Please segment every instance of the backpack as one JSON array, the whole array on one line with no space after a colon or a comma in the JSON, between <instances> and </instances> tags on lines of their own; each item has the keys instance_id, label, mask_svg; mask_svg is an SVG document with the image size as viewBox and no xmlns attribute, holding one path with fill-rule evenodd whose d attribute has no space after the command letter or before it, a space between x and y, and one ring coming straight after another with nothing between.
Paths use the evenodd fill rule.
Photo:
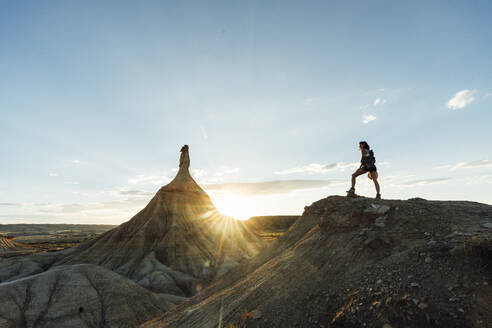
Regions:
<instances>
[{"instance_id":1,"label":"backpack","mask_svg":"<svg viewBox=\"0 0 492 328\"><path fill-rule=\"evenodd\" d=\"M372 150L369 150L369 156L362 156L361 163L366 166L373 166L375 164L376 160L374 156L374 154Z\"/></svg>"},{"instance_id":2,"label":"backpack","mask_svg":"<svg viewBox=\"0 0 492 328\"><path fill-rule=\"evenodd\" d=\"M369 154L370 154L368 161L368 164L373 165L375 164L376 160L376 159L372 150L369 150Z\"/></svg>"}]
</instances>

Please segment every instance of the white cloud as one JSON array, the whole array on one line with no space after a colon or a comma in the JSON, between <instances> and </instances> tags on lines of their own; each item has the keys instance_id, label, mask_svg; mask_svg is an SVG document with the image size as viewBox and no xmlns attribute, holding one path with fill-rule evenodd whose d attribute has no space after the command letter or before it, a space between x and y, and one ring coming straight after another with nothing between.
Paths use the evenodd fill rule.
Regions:
<instances>
[{"instance_id":1,"label":"white cloud","mask_svg":"<svg viewBox=\"0 0 492 328\"><path fill-rule=\"evenodd\" d=\"M447 107L452 110L461 109L473 102L475 98L474 96L476 92L475 90L471 90L465 89L456 93L453 98L450 99L447 104Z\"/></svg>"},{"instance_id":2,"label":"white cloud","mask_svg":"<svg viewBox=\"0 0 492 328\"><path fill-rule=\"evenodd\" d=\"M360 165L357 163L349 163L339 162L337 163L333 163L325 165L315 163L297 167L286 169L279 171L273 172L276 174L282 175L298 173L325 173L330 171L337 170L343 171L348 168L350 169L354 169Z\"/></svg>"},{"instance_id":3,"label":"white cloud","mask_svg":"<svg viewBox=\"0 0 492 328\"><path fill-rule=\"evenodd\" d=\"M207 172L203 169L193 169L192 171L191 169L191 174L194 178L199 179L207 175Z\"/></svg>"},{"instance_id":4,"label":"white cloud","mask_svg":"<svg viewBox=\"0 0 492 328\"><path fill-rule=\"evenodd\" d=\"M414 177L416 175L403 175L399 174L401 175L396 175L384 176L380 179L381 181L386 183L390 183L394 184L396 182L406 179Z\"/></svg>"},{"instance_id":5,"label":"white cloud","mask_svg":"<svg viewBox=\"0 0 492 328\"><path fill-rule=\"evenodd\" d=\"M364 115L363 118L363 123L366 124L367 124L372 121L376 120L376 116L375 116L371 114L369 115Z\"/></svg>"},{"instance_id":6,"label":"white cloud","mask_svg":"<svg viewBox=\"0 0 492 328\"><path fill-rule=\"evenodd\" d=\"M362 110L364 110L368 108L370 106L367 104L363 105L362 104L359 108Z\"/></svg>"},{"instance_id":7,"label":"white cloud","mask_svg":"<svg viewBox=\"0 0 492 328\"><path fill-rule=\"evenodd\" d=\"M467 178L467 184L479 185L484 184L492 184L492 175L487 175L474 176Z\"/></svg>"},{"instance_id":8,"label":"white cloud","mask_svg":"<svg viewBox=\"0 0 492 328\"><path fill-rule=\"evenodd\" d=\"M133 178L128 179L129 184L140 185L161 185L165 183L169 182L172 180L168 177L163 175L148 175L140 174Z\"/></svg>"},{"instance_id":9,"label":"white cloud","mask_svg":"<svg viewBox=\"0 0 492 328\"><path fill-rule=\"evenodd\" d=\"M77 181L64 181L65 185L66 184L78 185L80 183Z\"/></svg>"},{"instance_id":10,"label":"white cloud","mask_svg":"<svg viewBox=\"0 0 492 328\"><path fill-rule=\"evenodd\" d=\"M208 135L206 130L202 125L201 130L201 132L203 137L205 140L208 139Z\"/></svg>"},{"instance_id":11,"label":"white cloud","mask_svg":"<svg viewBox=\"0 0 492 328\"><path fill-rule=\"evenodd\" d=\"M151 196L155 194L155 192L152 192L140 190L130 190L122 189L124 190L119 190L118 193L119 195L128 196Z\"/></svg>"},{"instance_id":12,"label":"white cloud","mask_svg":"<svg viewBox=\"0 0 492 328\"><path fill-rule=\"evenodd\" d=\"M385 103L386 103L386 99L378 98L376 98L373 102L373 104L374 106L381 105Z\"/></svg>"},{"instance_id":13,"label":"white cloud","mask_svg":"<svg viewBox=\"0 0 492 328\"><path fill-rule=\"evenodd\" d=\"M58 174L53 172L50 172L49 175L50 177L54 177L58 176Z\"/></svg>"},{"instance_id":14,"label":"white cloud","mask_svg":"<svg viewBox=\"0 0 492 328\"><path fill-rule=\"evenodd\" d=\"M219 177L223 177L222 176L231 174L235 173L239 171L239 168L231 168L224 166L219 169L219 170L215 175Z\"/></svg>"},{"instance_id":15,"label":"white cloud","mask_svg":"<svg viewBox=\"0 0 492 328\"><path fill-rule=\"evenodd\" d=\"M408 181L396 184L396 185L401 186L405 186L424 185L435 184L439 183L443 183L451 179L449 178L431 178L427 179L424 179Z\"/></svg>"},{"instance_id":16,"label":"white cloud","mask_svg":"<svg viewBox=\"0 0 492 328\"><path fill-rule=\"evenodd\" d=\"M346 179L334 179L330 180L288 180L270 181L247 183L230 183L208 184L204 184L205 191L226 192L231 192L246 196L282 194L298 190L314 189L318 189L334 185L344 184L348 183Z\"/></svg>"},{"instance_id":17,"label":"white cloud","mask_svg":"<svg viewBox=\"0 0 492 328\"><path fill-rule=\"evenodd\" d=\"M306 98L304 102L305 105L310 105L315 103L318 102L319 98L317 97L308 97L310 98Z\"/></svg>"},{"instance_id":18,"label":"white cloud","mask_svg":"<svg viewBox=\"0 0 492 328\"><path fill-rule=\"evenodd\" d=\"M71 159L71 163L75 164L76 165L80 164L80 160L76 159L72 160Z\"/></svg>"},{"instance_id":19,"label":"white cloud","mask_svg":"<svg viewBox=\"0 0 492 328\"><path fill-rule=\"evenodd\" d=\"M473 168L488 167L492 167L492 160L490 159L484 159L480 160L476 160L467 162L461 162L455 165L452 169L467 168Z\"/></svg>"}]
</instances>

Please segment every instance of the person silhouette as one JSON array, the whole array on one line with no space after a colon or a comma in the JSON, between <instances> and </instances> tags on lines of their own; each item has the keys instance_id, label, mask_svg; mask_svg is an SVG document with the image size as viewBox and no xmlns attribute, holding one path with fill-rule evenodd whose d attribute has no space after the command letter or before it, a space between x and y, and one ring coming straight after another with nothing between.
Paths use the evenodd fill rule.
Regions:
<instances>
[{"instance_id":1,"label":"person silhouette","mask_svg":"<svg viewBox=\"0 0 492 328\"><path fill-rule=\"evenodd\" d=\"M381 199L380 188L378 181L378 174L377 169L375 165L376 160L373 152L370 147L366 141L359 141L359 147L361 151L361 164L359 168L352 174L351 184L351 188L347 192L347 197L356 197L355 190L356 178L361 175L368 173L368 177L372 180L375 186L377 194L376 195L376 199Z\"/></svg>"}]
</instances>

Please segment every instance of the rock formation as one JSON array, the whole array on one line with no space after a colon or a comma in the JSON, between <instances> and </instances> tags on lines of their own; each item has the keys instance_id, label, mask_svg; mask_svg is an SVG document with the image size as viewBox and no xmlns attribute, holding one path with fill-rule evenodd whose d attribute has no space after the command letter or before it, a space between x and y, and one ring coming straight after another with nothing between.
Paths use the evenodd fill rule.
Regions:
<instances>
[{"instance_id":1,"label":"rock formation","mask_svg":"<svg viewBox=\"0 0 492 328\"><path fill-rule=\"evenodd\" d=\"M492 321L492 216L492 206L470 202L427 201L420 199L401 201L331 196L310 205L284 235L254 258L237 266L200 294L158 318L146 323L141 327L216 327L220 324L224 327L426 327L487 327Z\"/></svg>"},{"instance_id":2,"label":"rock formation","mask_svg":"<svg viewBox=\"0 0 492 328\"><path fill-rule=\"evenodd\" d=\"M242 261L255 255L264 245L263 241L246 227L244 223L225 216L218 212L209 197L190 175L188 145L181 149L180 168L174 180L159 190L146 207L127 222L95 238L70 249L58 252L37 254L0 260L0 327L132 327L163 313L204 287Z\"/></svg>"},{"instance_id":3,"label":"rock formation","mask_svg":"<svg viewBox=\"0 0 492 328\"><path fill-rule=\"evenodd\" d=\"M143 321L148 320L171 308L175 305L164 297L153 293L125 278L115 273L101 267L92 265L73 265L69 266L59 266L43 273L30 276L26 278L0 284L0 327L134 327Z\"/></svg>"},{"instance_id":4,"label":"rock formation","mask_svg":"<svg viewBox=\"0 0 492 328\"><path fill-rule=\"evenodd\" d=\"M29 245L13 241L11 238L0 235L0 257L8 257L33 253L37 251L37 249Z\"/></svg>"},{"instance_id":5,"label":"rock formation","mask_svg":"<svg viewBox=\"0 0 492 328\"><path fill-rule=\"evenodd\" d=\"M169 293L180 296L192 296L200 288L241 261L256 254L263 245L261 239L247 230L243 223L219 213L206 193L194 180L189 173L190 158L186 144L181 150L179 170L175 178L167 185L160 189L145 208L128 221L102 235L94 240L84 243L70 250L66 254L56 265L75 263L90 263L97 264L124 275L152 291Z\"/></svg>"}]
</instances>

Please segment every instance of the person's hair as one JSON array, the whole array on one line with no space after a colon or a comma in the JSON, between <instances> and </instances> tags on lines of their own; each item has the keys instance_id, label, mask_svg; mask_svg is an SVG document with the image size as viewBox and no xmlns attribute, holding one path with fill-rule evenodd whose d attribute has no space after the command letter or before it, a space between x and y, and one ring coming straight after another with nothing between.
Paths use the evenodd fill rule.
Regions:
<instances>
[{"instance_id":1,"label":"person's hair","mask_svg":"<svg viewBox=\"0 0 492 328\"><path fill-rule=\"evenodd\" d=\"M189 146L188 148L188 145L185 144L181 149L181 153L182 152L186 150L188 150Z\"/></svg>"},{"instance_id":2,"label":"person's hair","mask_svg":"<svg viewBox=\"0 0 492 328\"><path fill-rule=\"evenodd\" d=\"M366 141L360 141L359 144L360 145L365 149L369 150L370 148L370 147Z\"/></svg>"}]
</instances>

